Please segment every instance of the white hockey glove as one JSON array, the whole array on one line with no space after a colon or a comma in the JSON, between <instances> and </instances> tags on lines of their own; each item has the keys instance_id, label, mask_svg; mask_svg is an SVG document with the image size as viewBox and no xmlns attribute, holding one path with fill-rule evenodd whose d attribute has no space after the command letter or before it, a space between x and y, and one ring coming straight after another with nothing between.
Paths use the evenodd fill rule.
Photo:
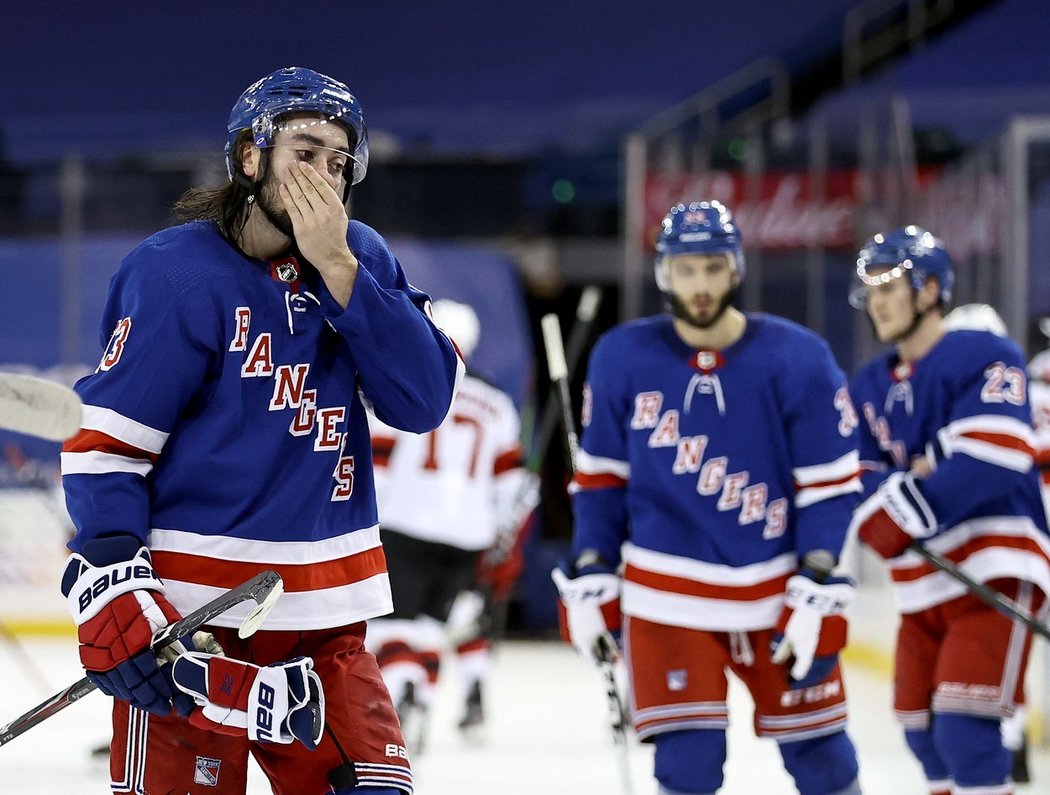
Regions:
<instances>
[{"instance_id":1,"label":"white hockey glove","mask_svg":"<svg viewBox=\"0 0 1050 795\"><path fill-rule=\"evenodd\" d=\"M847 639L847 621L845 612L854 594L854 583L849 577L823 575L810 568L804 568L788 580L783 610L777 624L771 647L773 663L790 665L791 689L805 688L817 684L829 675L837 663L839 652L845 647Z\"/></svg>"},{"instance_id":2,"label":"white hockey glove","mask_svg":"<svg viewBox=\"0 0 1050 795\"><path fill-rule=\"evenodd\" d=\"M874 494L860 505L855 512L851 525L857 527L859 539L885 559L894 558L902 554L913 541L929 538L937 532L938 523L931 507L921 492L917 479L910 473L894 472L883 481Z\"/></svg>"},{"instance_id":3,"label":"white hockey glove","mask_svg":"<svg viewBox=\"0 0 1050 795\"><path fill-rule=\"evenodd\" d=\"M608 660L618 647L613 635L619 633L621 621L620 606L620 577L611 571L582 574L571 578L561 566L552 570L552 578L559 592L560 604L559 616L563 638L572 644L578 654L595 664Z\"/></svg>"},{"instance_id":4,"label":"white hockey glove","mask_svg":"<svg viewBox=\"0 0 1050 795\"><path fill-rule=\"evenodd\" d=\"M190 697L201 708L190 713L189 720L195 726L224 734L242 736L246 733L249 740L289 744L297 740L310 750L315 749L323 734L325 702L323 688L310 657L301 657L263 667L217 655L189 651L178 656L172 665L171 676L175 686Z\"/></svg>"}]
</instances>

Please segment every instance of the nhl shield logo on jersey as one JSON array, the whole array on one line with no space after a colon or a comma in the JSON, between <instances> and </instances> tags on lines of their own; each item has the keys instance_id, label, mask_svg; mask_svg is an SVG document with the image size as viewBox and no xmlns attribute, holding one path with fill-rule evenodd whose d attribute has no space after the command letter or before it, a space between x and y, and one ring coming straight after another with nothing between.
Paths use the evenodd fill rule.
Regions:
<instances>
[{"instance_id":1,"label":"nhl shield logo on jersey","mask_svg":"<svg viewBox=\"0 0 1050 795\"><path fill-rule=\"evenodd\" d=\"M213 787L218 785L219 772L221 764L221 760L207 757L197 756L195 764L194 783Z\"/></svg>"},{"instance_id":2,"label":"nhl shield logo on jersey","mask_svg":"<svg viewBox=\"0 0 1050 795\"><path fill-rule=\"evenodd\" d=\"M299 265L295 257L288 257L288 258L277 260L271 262L271 275L278 280L286 284L292 284L299 278L300 272Z\"/></svg>"}]
</instances>

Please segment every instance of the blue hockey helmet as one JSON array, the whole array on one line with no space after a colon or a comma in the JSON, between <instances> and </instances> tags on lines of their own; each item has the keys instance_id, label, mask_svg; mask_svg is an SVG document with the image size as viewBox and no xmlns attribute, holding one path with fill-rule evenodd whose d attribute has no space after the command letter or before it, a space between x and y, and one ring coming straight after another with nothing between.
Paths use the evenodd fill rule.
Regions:
<instances>
[{"instance_id":1,"label":"blue hockey helmet","mask_svg":"<svg viewBox=\"0 0 1050 795\"><path fill-rule=\"evenodd\" d=\"M743 278L745 267L741 236L729 209L716 200L675 204L663 219L661 232L656 244L655 276L658 287L664 292L669 291L668 258L682 254L711 254L724 253L730 255L730 266L739 279Z\"/></svg>"},{"instance_id":2,"label":"blue hockey helmet","mask_svg":"<svg viewBox=\"0 0 1050 795\"><path fill-rule=\"evenodd\" d=\"M864 308L867 300L866 287L879 285L907 275L914 290L920 289L929 278L935 278L939 283L941 304L950 303L954 281L954 273L950 257L942 241L923 228L910 224L885 234L877 234L866 243L859 253L856 263L856 276L858 283L850 292L850 304L857 308Z\"/></svg>"},{"instance_id":3,"label":"blue hockey helmet","mask_svg":"<svg viewBox=\"0 0 1050 795\"><path fill-rule=\"evenodd\" d=\"M368 145L367 132L360 104L345 84L307 68L299 67L287 67L276 71L255 82L243 92L231 110L227 128L228 132L225 154L228 173L232 180L235 172L234 150L243 130L250 129L254 143L261 148L272 146L280 117L292 113L318 113L323 123L336 122L345 127L349 139L350 157L353 163L351 185L359 183L366 175L368 160Z\"/></svg>"}]
</instances>

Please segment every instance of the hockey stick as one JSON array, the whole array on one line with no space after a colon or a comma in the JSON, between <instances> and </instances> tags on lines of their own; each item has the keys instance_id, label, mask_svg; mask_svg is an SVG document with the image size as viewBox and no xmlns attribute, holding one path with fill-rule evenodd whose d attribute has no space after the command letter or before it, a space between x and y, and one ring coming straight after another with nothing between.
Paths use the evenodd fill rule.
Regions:
<instances>
[{"instance_id":1,"label":"hockey stick","mask_svg":"<svg viewBox=\"0 0 1050 795\"><path fill-rule=\"evenodd\" d=\"M257 630L283 591L283 583L279 575L271 570L265 570L238 586L224 593L194 612L157 632L151 643L153 650L157 651L176 642L180 637L192 633L219 615L237 605L249 600L256 601L256 606L241 623L238 634L242 638L248 637ZM72 685L0 728L0 747L97 689L95 685L85 676Z\"/></svg>"},{"instance_id":2,"label":"hockey stick","mask_svg":"<svg viewBox=\"0 0 1050 795\"><path fill-rule=\"evenodd\" d=\"M579 446L568 385L568 371L558 317L552 313L540 318L550 379L556 387L570 472L576 476ZM614 662L615 649L610 646L607 639L600 637L595 651L605 682L610 725L620 764L621 778L624 793L630 795L632 791L627 749L625 709L619 693L615 675Z\"/></svg>"},{"instance_id":3,"label":"hockey stick","mask_svg":"<svg viewBox=\"0 0 1050 795\"><path fill-rule=\"evenodd\" d=\"M934 566L957 580L965 586L969 592L986 604L992 607L1013 620L1022 623L1032 631L1050 641L1050 628L1035 619L1026 611L1002 593L982 583L977 582L963 572L950 560L917 541L911 544L909 548L918 554Z\"/></svg>"},{"instance_id":4,"label":"hockey stick","mask_svg":"<svg viewBox=\"0 0 1050 795\"><path fill-rule=\"evenodd\" d=\"M560 413L553 383L549 397L542 407L537 425L539 429L525 461L526 476L514 496L510 515L515 518L511 537L507 538L503 532L499 533L495 546L484 554L484 562L492 567L501 563L513 552L518 540L513 535L540 503L538 474L547 449L558 425ZM587 345L603 296L602 288L589 284L581 292L577 305L575 319L566 345L567 377L571 379ZM492 615L489 633L493 642L501 638L505 630L507 615L506 600L493 600L491 611Z\"/></svg>"},{"instance_id":5,"label":"hockey stick","mask_svg":"<svg viewBox=\"0 0 1050 795\"><path fill-rule=\"evenodd\" d=\"M564 352L566 390L569 381L573 376L590 335L603 296L601 288L592 285L584 288L577 305L575 321L570 333ZM537 442L530 458L530 471L539 471L542 458L557 427L559 419L559 398L554 392L556 385L552 384L552 394L541 412ZM560 326L558 332L560 338Z\"/></svg>"},{"instance_id":6,"label":"hockey stick","mask_svg":"<svg viewBox=\"0 0 1050 795\"><path fill-rule=\"evenodd\" d=\"M0 428L18 432L54 441L63 441L76 433L80 427L82 419L82 405L80 399L72 389L58 383L35 377L5 372L0 374Z\"/></svg>"},{"instance_id":7,"label":"hockey stick","mask_svg":"<svg viewBox=\"0 0 1050 795\"><path fill-rule=\"evenodd\" d=\"M556 395L560 410L567 456L572 476L576 475L579 443L574 421L568 379L568 370L558 317L554 314L547 314L541 318L541 328L545 345L549 376Z\"/></svg>"},{"instance_id":8,"label":"hockey stick","mask_svg":"<svg viewBox=\"0 0 1050 795\"><path fill-rule=\"evenodd\" d=\"M556 430L560 414L556 385L552 383L551 392L541 411L538 424L539 429L535 442L525 462L525 467L530 477L525 478L513 501L515 508L514 515L527 515L538 503L538 497L533 495L536 490L535 477L539 470L548 445ZM576 309L576 319L570 333L564 356L566 363L566 380L571 379L582 355L603 297L602 289L594 285L589 285L582 290ZM494 556L493 563L501 562L503 557Z\"/></svg>"}]
</instances>

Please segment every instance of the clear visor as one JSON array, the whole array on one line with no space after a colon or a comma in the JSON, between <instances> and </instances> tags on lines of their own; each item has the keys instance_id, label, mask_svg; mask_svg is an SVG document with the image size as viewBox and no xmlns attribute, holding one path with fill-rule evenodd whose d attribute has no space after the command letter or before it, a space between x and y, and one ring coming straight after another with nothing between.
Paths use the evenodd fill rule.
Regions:
<instances>
[{"instance_id":1,"label":"clear visor","mask_svg":"<svg viewBox=\"0 0 1050 795\"><path fill-rule=\"evenodd\" d=\"M368 163L368 149L367 134L363 132L362 140L357 142L353 151L326 146L327 139L318 134L322 128L334 124L349 134L349 126L337 116L319 116L311 115L282 119L275 123L266 116L259 117L252 126L255 145L262 147L275 148L274 142L278 134L282 134L282 140L276 147L293 149L300 153L299 159L311 163L319 172L323 169L333 176L345 180L349 176L351 186L364 179Z\"/></svg>"},{"instance_id":2,"label":"clear visor","mask_svg":"<svg viewBox=\"0 0 1050 795\"><path fill-rule=\"evenodd\" d=\"M739 275L740 267L736 254L731 250L721 250L709 252L685 252L674 254L659 254L654 261L654 272L657 285L662 292L667 292L671 290L670 277L671 261L676 258L685 258L690 256L707 257L724 257L728 264L730 272Z\"/></svg>"},{"instance_id":3,"label":"clear visor","mask_svg":"<svg viewBox=\"0 0 1050 795\"><path fill-rule=\"evenodd\" d=\"M857 260L855 275L849 291L849 302L852 307L859 309L866 308L869 292L873 289L910 274L914 264L909 258L897 263L877 263L861 258Z\"/></svg>"}]
</instances>

